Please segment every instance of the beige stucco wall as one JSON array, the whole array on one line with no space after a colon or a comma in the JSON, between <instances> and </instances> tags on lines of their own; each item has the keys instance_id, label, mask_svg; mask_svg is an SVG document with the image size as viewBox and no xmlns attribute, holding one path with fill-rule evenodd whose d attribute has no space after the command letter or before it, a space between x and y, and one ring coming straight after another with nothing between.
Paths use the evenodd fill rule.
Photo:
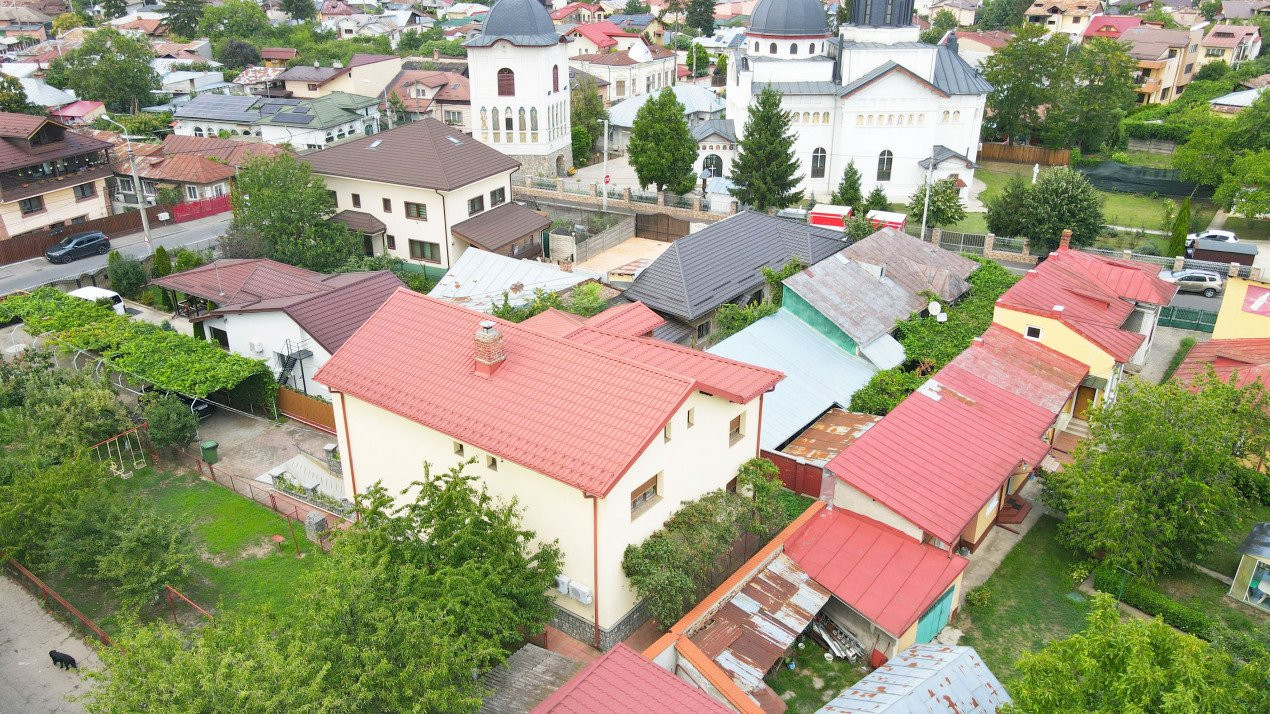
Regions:
<instances>
[{"instance_id":1,"label":"beige stucco wall","mask_svg":"<svg viewBox=\"0 0 1270 714\"><path fill-rule=\"evenodd\" d=\"M1026 335L1026 327L1031 326L1041 327L1042 333L1040 343L1087 365L1092 376L1111 380L1116 370L1116 363L1115 359L1081 335L1057 320L1008 309L998 305L994 311L994 322L1020 334Z\"/></svg>"},{"instance_id":2,"label":"beige stucco wall","mask_svg":"<svg viewBox=\"0 0 1270 714\"><path fill-rule=\"evenodd\" d=\"M500 457L496 472L485 465L488 452L466 443L462 460L476 456L479 462L467 468L497 497L519 500L525 525L545 541L557 540L564 555L564 574L598 592L601 627L610 627L636 605L636 598L620 567L626 545L641 543L686 501L722 487L736 475L737 466L757 453L758 400L743 406L695 392L673 417L670 442L664 442L661 430L598 507L599 588L595 587L593 560L593 505L580 490ZM347 395L334 395L339 444L346 460L345 487L352 494L354 477L359 493L378 480L395 493L420 476L425 462L444 469L459 462L453 438ZM633 518L630 509L631 491L660 472L659 500ZM559 605L591 621L595 605L585 605L565 596L557 596ZM745 412L744 438L729 446L728 424L740 412ZM694 409L695 425L687 428L687 409Z\"/></svg>"},{"instance_id":3,"label":"beige stucco wall","mask_svg":"<svg viewBox=\"0 0 1270 714\"><path fill-rule=\"evenodd\" d=\"M984 504L974 518L964 530L961 535L962 539L971 543L977 543L992 526L997 515L1001 497L1001 491L997 490Z\"/></svg>"},{"instance_id":4,"label":"beige stucco wall","mask_svg":"<svg viewBox=\"0 0 1270 714\"><path fill-rule=\"evenodd\" d=\"M923 539L923 530L869 496L839 478L835 477L834 505L878 521L890 526L912 537L919 542Z\"/></svg>"},{"instance_id":5,"label":"beige stucco wall","mask_svg":"<svg viewBox=\"0 0 1270 714\"><path fill-rule=\"evenodd\" d=\"M96 195L80 200L76 198L73 191L74 183L67 183L62 187L42 195L44 202L44 210L39 212L24 216L17 200L0 203L0 219L3 223L6 238L29 231L45 228L53 224L65 222L81 216L88 220L109 216L105 179L93 180Z\"/></svg>"},{"instance_id":6,"label":"beige stucco wall","mask_svg":"<svg viewBox=\"0 0 1270 714\"><path fill-rule=\"evenodd\" d=\"M1213 339L1270 338L1270 315L1245 311L1244 307L1249 287L1270 288L1270 282L1249 280L1244 278L1232 277L1228 279L1214 328Z\"/></svg>"},{"instance_id":7,"label":"beige stucco wall","mask_svg":"<svg viewBox=\"0 0 1270 714\"><path fill-rule=\"evenodd\" d=\"M283 82L286 90L292 91L294 98L318 98L337 91L364 96L379 96L402 69L402 61L399 57L392 59L356 67L342 75L322 84L293 80ZM316 91L309 89L309 84L318 84Z\"/></svg>"}]
</instances>

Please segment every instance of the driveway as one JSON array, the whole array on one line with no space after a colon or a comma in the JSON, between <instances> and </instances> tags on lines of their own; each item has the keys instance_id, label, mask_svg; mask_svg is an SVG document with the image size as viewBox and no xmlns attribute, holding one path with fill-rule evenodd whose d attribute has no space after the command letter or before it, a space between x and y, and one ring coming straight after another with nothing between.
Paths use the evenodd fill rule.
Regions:
<instances>
[{"instance_id":1,"label":"driveway","mask_svg":"<svg viewBox=\"0 0 1270 714\"><path fill-rule=\"evenodd\" d=\"M610 187L639 189L640 186L634 170L629 163L627 156L623 155L615 158L610 158L607 164L607 170L611 178ZM573 178L585 186L596 184L602 184L605 173L605 167L602 161L579 169Z\"/></svg>"},{"instance_id":2,"label":"driveway","mask_svg":"<svg viewBox=\"0 0 1270 714\"><path fill-rule=\"evenodd\" d=\"M53 665L47 653L53 649L73 655L80 668L100 669L101 664L93 650L71 629L44 610L40 601L10 577L0 575L0 714L30 714L84 712L82 705L67 700L67 696L79 696L88 692L92 686L75 670L64 670Z\"/></svg>"},{"instance_id":3,"label":"driveway","mask_svg":"<svg viewBox=\"0 0 1270 714\"><path fill-rule=\"evenodd\" d=\"M1195 339L1197 343L1211 340L1211 334L1171 327L1157 326L1156 331L1143 368L1139 373L1139 377L1153 384L1157 384L1161 381L1168 366L1184 338L1189 337Z\"/></svg>"}]
</instances>

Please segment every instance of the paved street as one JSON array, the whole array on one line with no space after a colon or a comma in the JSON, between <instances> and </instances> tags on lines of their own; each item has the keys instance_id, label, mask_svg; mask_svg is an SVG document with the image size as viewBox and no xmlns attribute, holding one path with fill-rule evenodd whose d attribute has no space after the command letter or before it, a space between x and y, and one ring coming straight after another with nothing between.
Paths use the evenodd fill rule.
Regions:
<instances>
[{"instance_id":1,"label":"paved street","mask_svg":"<svg viewBox=\"0 0 1270 714\"><path fill-rule=\"evenodd\" d=\"M83 695L90 687L80 672L64 670L53 665L47 653L53 649L72 654L81 668L98 669L100 663L93 651L65 625L53 618L29 592L7 576L0 575L0 714L26 714L82 712L84 708L78 703L67 701L66 696Z\"/></svg>"},{"instance_id":2,"label":"paved street","mask_svg":"<svg viewBox=\"0 0 1270 714\"><path fill-rule=\"evenodd\" d=\"M0 295L19 290L28 290L50 282L74 277L99 270L106 265L106 256L95 256L67 264L53 265L42 257L8 265L0 266ZM208 247L214 239L222 235L230 220L232 213L226 212L217 215L176 225L157 227L152 230L155 247L162 246L170 250L180 247L194 247L200 249ZM142 233L138 233L111 241L112 247L127 255L142 257L146 250Z\"/></svg>"}]
</instances>

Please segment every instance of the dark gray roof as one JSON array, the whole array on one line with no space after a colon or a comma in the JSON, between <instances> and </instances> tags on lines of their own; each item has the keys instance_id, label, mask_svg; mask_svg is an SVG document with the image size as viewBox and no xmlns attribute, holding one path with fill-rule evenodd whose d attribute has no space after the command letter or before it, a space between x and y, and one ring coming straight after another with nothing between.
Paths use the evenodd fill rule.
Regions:
<instances>
[{"instance_id":1,"label":"dark gray roof","mask_svg":"<svg viewBox=\"0 0 1270 714\"><path fill-rule=\"evenodd\" d=\"M570 67L569 72L570 89L577 89L580 87L584 77L590 77L598 89L610 85L609 81L595 75Z\"/></svg>"},{"instance_id":2,"label":"dark gray roof","mask_svg":"<svg viewBox=\"0 0 1270 714\"><path fill-rule=\"evenodd\" d=\"M565 656L531 644L527 644L494 669L482 676L482 684L491 691L479 710L480 714L522 714L531 710L552 693L568 682L577 671L583 667L582 663Z\"/></svg>"},{"instance_id":3,"label":"dark gray roof","mask_svg":"<svg viewBox=\"0 0 1270 714\"><path fill-rule=\"evenodd\" d=\"M788 62L792 60L781 57L775 57L766 55L750 56L749 59L754 62ZM833 58L826 55L808 55L803 56L799 59L793 61L804 62L812 61L817 62L834 62Z\"/></svg>"},{"instance_id":4,"label":"dark gray roof","mask_svg":"<svg viewBox=\"0 0 1270 714\"><path fill-rule=\"evenodd\" d=\"M1253 244L1206 239L1201 239L1197 241L1196 250L1220 252L1232 254L1236 254L1256 256L1258 252L1257 246Z\"/></svg>"},{"instance_id":5,"label":"dark gray roof","mask_svg":"<svg viewBox=\"0 0 1270 714\"><path fill-rule=\"evenodd\" d=\"M820 81L816 82L754 82L751 89L756 94L769 87L778 91L785 95L834 95L839 93L841 87L833 82L829 81Z\"/></svg>"},{"instance_id":6,"label":"dark gray roof","mask_svg":"<svg viewBox=\"0 0 1270 714\"><path fill-rule=\"evenodd\" d=\"M977 164L970 160L966 156L947 147L942 145L935 145L932 149L932 156L919 161L919 166L924 169L939 165L945 161L951 159L959 159L972 168L977 168Z\"/></svg>"},{"instance_id":7,"label":"dark gray roof","mask_svg":"<svg viewBox=\"0 0 1270 714\"><path fill-rule=\"evenodd\" d=\"M465 47L482 47L489 46L500 40L505 40L517 46L550 46L562 41L546 9L539 0L496 0L486 16L479 34L466 42Z\"/></svg>"},{"instance_id":8,"label":"dark gray roof","mask_svg":"<svg viewBox=\"0 0 1270 714\"><path fill-rule=\"evenodd\" d=\"M988 94L993 88L975 69L959 56L953 48L944 45L939 47L936 57L933 84L949 94L958 95Z\"/></svg>"},{"instance_id":9,"label":"dark gray roof","mask_svg":"<svg viewBox=\"0 0 1270 714\"><path fill-rule=\"evenodd\" d=\"M173 112L176 119L192 119L246 123L254 123L260 119L260 111L254 107L260 97L210 94L200 94Z\"/></svg>"},{"instance_id":10,"label":"dark gray roof","mask_svg":"<svg viewBox=\"0 0 1270 714\"><path fill-rule=\"evenodd\" d=\"M1240 554L1264 557L1270 557L1270 522L1263 522L1254 525L1249 535L1236 550Z\"/></svg>"},{"instance_id":11,"label":"dark gray roof","mask_svg":"<svg viewBox=\"0 0 1270 714\"><path fill-rule=\"evenodd\" d=\"M750 33L783 36L809 36L829 34L826 11L823 5L817 0L760 0L752 12L748 29Z\"/></svg>"},{"instance_id":12,"label":"dark gray roof","mask_svg":"<svg viewBox=\"0 0 1270 714\"><path fill-rule=\"evenodd\" d=\"M676 241L650 265L639 274L624 295L628 299L641 301L654 310L685 320L691 321L709 313L723 303L745 295L764 285L761 267L778 268L794 256L809 264L814 264L841 250L845 245L842 233L751 211L744 211Z\"/></svg>"},{"instance_id":13,"label":"dark gray roof","mask_svg":"<svg viewBox=\"0 0 1270 714\"><path fill-rule=\"evenodd\" d=\"M711 119L700 124L692 128L692 133L695 140L701 141L713 134L717 134L733 142L737 141L735 128L733 120L725 119Z\"/></svg>"}]
</instances>

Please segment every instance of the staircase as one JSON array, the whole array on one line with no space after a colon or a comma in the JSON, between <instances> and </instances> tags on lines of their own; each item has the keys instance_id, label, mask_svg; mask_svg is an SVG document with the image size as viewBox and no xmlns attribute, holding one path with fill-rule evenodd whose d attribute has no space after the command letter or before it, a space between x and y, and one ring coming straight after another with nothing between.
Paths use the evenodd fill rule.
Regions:
<instances>
[{"instance_id":1,"label":"staircase","mask_svg":"<svg viewBox=\"0 0 1270 714\"><path fill-rule=\"evenodd\" d=\"M312 356L312 352L308 348L308 339L306 338L294 344L289 339L284 342L286 351L277 380L278 384L283 385L287 384L297 364L302 360Z\"/></svg>"}]
</instances>

